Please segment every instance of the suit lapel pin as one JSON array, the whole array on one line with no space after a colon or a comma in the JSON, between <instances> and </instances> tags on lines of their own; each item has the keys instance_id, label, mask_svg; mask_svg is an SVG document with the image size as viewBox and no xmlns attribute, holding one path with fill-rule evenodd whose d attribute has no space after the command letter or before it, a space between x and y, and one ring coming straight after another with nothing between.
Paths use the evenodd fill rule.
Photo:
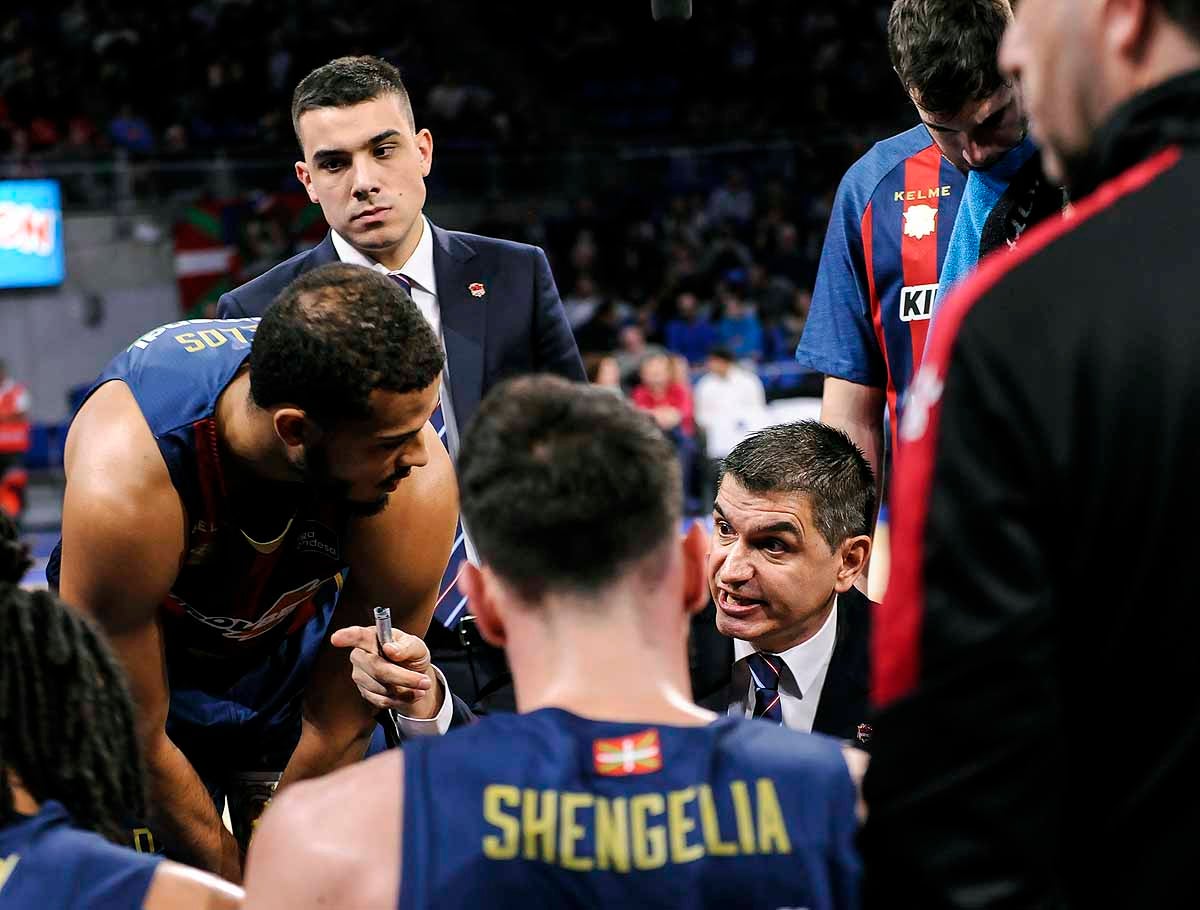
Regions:
<instances>
[{"instance_id":1,"label":"suit lapel pin","mask_svg":"<svg viewBox=\"0 0 1200 910\"><path fill-rule=\"evenodd\" d=\"M468 284L468 289L474 298L480 298L484 297L486 293L486 288L482 283L476 282Z\"/></svg>"},{"instance_id":2,"label":"suit lapel pin","mask_svg":"<svg viewBox=\"0 0 1200 910\"><path fill-rule=\"evenodd\" d=\"M867 723L860 723L857 728L857 734L856 739L858 743L865 746L870 742L873 731L871 725Z\"/></svg>"}]
</instances>

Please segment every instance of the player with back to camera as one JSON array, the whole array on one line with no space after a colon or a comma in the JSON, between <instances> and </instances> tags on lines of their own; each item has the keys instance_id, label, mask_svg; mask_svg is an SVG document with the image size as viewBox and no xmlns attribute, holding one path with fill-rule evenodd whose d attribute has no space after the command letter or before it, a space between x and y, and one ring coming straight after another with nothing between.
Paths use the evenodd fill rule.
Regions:
<instances>
[{"instance_id":1,"label":"player with back to camera","mask_svg":"<svg viewBox=\"0 0 1200 910\"><path fill-rule=\"evenodd\" d=\"M488 395L467 432L458 464L464 516L477 531L482 566L467 568L463 581L485 636L508 650L519 713L493 715L448 736L420 740L284 794L266 811L247 864L248 901L258 908L484 906L853 907L857 898L855 792L837 741L751 720L716 715L691 702L686 643L690 618L707 603L704 531L696 525L680 539L681 485L673 448L651 420L603 389L581 387L552 376L511 379Z\"/></svg>"},{"instance_id":2,"label":"player with back to camera","mask_svg":"<svg viewBox=\"0 0 1200 910\"><path fill-rule=\"evenodd\" d=\"M115 845L128 839L127 820L140 814L144 803L143 766L136 739L133 707L122 672L93 625L47 593L25 591L16 584L31 563L10 519L0 514L0 865L0 908L103 908L110 910L233 910L241 905L242 890L208 874Z\"/></svg>"}]
</instances>

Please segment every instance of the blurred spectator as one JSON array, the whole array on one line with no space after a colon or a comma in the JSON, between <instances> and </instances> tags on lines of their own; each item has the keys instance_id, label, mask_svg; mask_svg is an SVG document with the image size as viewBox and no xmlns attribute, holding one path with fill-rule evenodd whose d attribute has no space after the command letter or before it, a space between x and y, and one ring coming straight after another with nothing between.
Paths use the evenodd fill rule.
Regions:
<instances>
[{"instance_id":1,"label":"blurred spectator","mask_svg":"<svg viewBox=\"0 0 1200 910\"><path fill-rule=\"evenodd\" d=\"M701 310L699 301L694 293L686 292L677 296L675 304L676 308L676 317L667 323L665 331L666 345L669 350L684 357L690 365L697 365L703 363L709 350L716 342L716 331L706 314Z\"/></svg>"},{"instance_id":2,"label":"blurred spectator","mask_svg":"<svg viewBox=\"0 0 1200 910\"><path fill-rule=\"evenodd\" d=\"M624 326L619 333L619 345L615 353L615 357L623 384L634 385L640 377L645 360L652 357L661 357L665 362L667 352L662 346L646 342L645 333L639 325L631 324Z\"/></svg>"},{"instance_id":3,"label":"blurred spectator","mask_svg":"<svg viewBox=\"0 0 1200 910\"><path fill-rule=\"evenodd\" d=\"M135 113L129 104L123 104L118 113L109 123L109 134L114 146L145 155L152 153L155 148L154 135L149 123L142 117Z\"/></svg>"},{"instance_id":4,"label":"blurred spectator","mask_svg":"<svg viewBox=\"0 0 1200 910\"><path fill-rule=\"evenodd\" d=\"M576 331L576 340L581 353L610 353L618 347L622 315L616 301L606 298L596 309L591 319L586 322L581 329Z\"/></svg>"},{"instance_id":5,"label":"blurred spectator","mask_svg":"<svg viewBox=\"0 0 1200 910\"><path fill-rule=\"evenodd\" d=\"M0 360L0 510L14 519L18 518L22 510L26 480L24 465L25 456L30 447L29 394L26 387L9 376L6 363Z\"/></svg>"},{"instance_id":6,"label":"blurred spectator","mask_svg":"<svg viewBox=\"0 0 1200 910\"><path fill-rule=\"evenodd\" d=\"M698 506L694 492L693 477L696 458L695 430L692 395L686 376L687 367L680 357L678 365L673 366L671 358L661 352L647 356L642 362L639 372L640 382L633 390L631 398L636 407L649 413L663 432L672 440L680 460L686 511L694 515ZM683 374L682 381L679 375L681 369Z\"/></svg>"},{"instance_id":7,"label":"blurred spectator","mask_svg":"<svg viewBox=\"0 0 1200 910\"><path fill-rule=\"evenodd\" d=\"M717 224L731 222L739 226L747 225L754 217L754 195L747 186L744 174L739 170L731 170L724 183L713 190L708 199L707 212L709 220Z\"/></svg>"},{"instance_id":8,"label":"blurred spectator","mask_svg":"<svg viewBox=\"0 0 1200 910\"><path fill-rule=\"evenodd\" d=\"M576 332L589 322L596 313L602 302L602 297L598 294L594 280L587 273L581 273L577 277L571 291L562 299L567 318L572 328Z\"/></svg>"},{"instance_id":9,"label":"blurred spectator","mask_svg":"<svg viewBox=\"0 0 1200 910\"><path fill-rule=\"evenodd\" d=\"M620 372L615 358L610 355L593 355L586 356L584 360L587 377L590 383L607 389L620 396L625 395L620 380Z\"/></svg>"},{"instance_id":10,"label":"blurred spectator","mask_svg":"<svg viewBox=\"0 0 1200 910\"><path fill-rule=\"evenodd\" d=\"M738 365L734 356L727 348L714 347L707 357L707 371L697 382L694 395L695 407L694 415L696 424L706 433L706 454L709 459L723 459L746 434L768 425L764 386L757 374Z\"/></svg>"},{"instance_id":11,"label":"blurred spectator","mask_svg":"<svg viewBox=\"0 0 1200 910\"><path fill-rule=\"evenodd\" d=\"M724 312L716 327L717 340L721 345L730 350L737 359L761 360L763 352L763 332L761 323L752 307L747 306L736 293L730 292L725 295L723 302Z\"/></svg>"},{"instance_id":12,"label":"blurred spectator","mask_svg":"<svg viewBox=\"0 0 1200 910\"><path fill-rule=\"evenodd\" d=\"M649 354L642 362L639 371L640 381L631 395L634 405L651 413L656 422L666 433L692 437L695 429L691 392L685 382L680 382L672 376L671 360L667 355L660 353Z\"/></svg>"}]
</instances>

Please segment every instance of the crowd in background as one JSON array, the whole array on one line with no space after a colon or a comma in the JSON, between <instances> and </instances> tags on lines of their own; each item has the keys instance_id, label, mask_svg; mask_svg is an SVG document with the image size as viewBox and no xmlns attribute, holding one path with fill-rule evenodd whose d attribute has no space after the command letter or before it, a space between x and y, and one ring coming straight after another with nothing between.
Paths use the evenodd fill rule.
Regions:
<instances>
[{"instance_id":1,"label":"crowd in background","mask_svg":"<svg viewBox=\"0 0 1200 910\"><path fill-rule=\"evenodd\" d=\"M796 370L792 357L806 318L815 270L839 174L906 109L901 97L877 90L888 83L883 5L857 0L800 12L784 0L733 0L735 11L698 3L685 46L639 4L614 4L599 11L540 0L518 5L363 2L353 7L320 0L302 10L281 0L202 0L168 5L149 18L133 0L75 0L64 5L29 5L0 15L0 176L61 176L68 204L112 205L109 183L71 168L133 161L136 193L161 199L212 197L185 165L219 159L266 162L255 174L261 186L235 185L241 194L297 192L289 166L296 147L288 114L291 90L300 76L336 53L376 53L401 65L419 121L436 135L437 164L429 180L431 202L474 199L477 222L445 225L544 246L591 376L651 405L679 445L696 502L705 499L708 458L724 454L710 440L728 435L694 401L696 381L731 364L738 389L754 382L766 398L819 393L819 377ZM275 216L260 203L239 229L239 284L310 243L285 215ZM482 174L482 161L498 162L499 176ZM678 418L661 407L668 393Z\"/></svg>"}]
</instances>

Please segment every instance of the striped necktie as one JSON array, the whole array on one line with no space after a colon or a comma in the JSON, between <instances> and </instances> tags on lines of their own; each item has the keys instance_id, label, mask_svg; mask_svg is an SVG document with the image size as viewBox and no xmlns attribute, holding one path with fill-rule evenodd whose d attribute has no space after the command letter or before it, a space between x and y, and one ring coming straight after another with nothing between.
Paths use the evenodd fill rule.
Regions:
<instances>
[{"instance_id":1,"label":"striped necktie","mask_svg":"<svg viewBox=\"0 0 1200 910\"><path fill-rule=\"evenodd\" d=\"M456 590L456 582L467 557L465 533L460 519L456 522L455 537L450 557L439 587L439 594L434 613L435 619L444 627L452 631L462 616L469 615L468 598ZM446 423L440 398L428 421L449 453ZM401 273L388 273L390 277L411 296L412 282Z\"/></svg>"},{"instance_id":2,"label":"striped necktie","mask_svg":"<svg viewBox=\"0 0 1200 910\"><path fill-rule=\"evenodd\" d=\"M746 659L755 688L753 717L765 719L777 724L783 724L781 700L779 685L782 661L777 655L755 652Z\"/></svg>"}]
</instances>

